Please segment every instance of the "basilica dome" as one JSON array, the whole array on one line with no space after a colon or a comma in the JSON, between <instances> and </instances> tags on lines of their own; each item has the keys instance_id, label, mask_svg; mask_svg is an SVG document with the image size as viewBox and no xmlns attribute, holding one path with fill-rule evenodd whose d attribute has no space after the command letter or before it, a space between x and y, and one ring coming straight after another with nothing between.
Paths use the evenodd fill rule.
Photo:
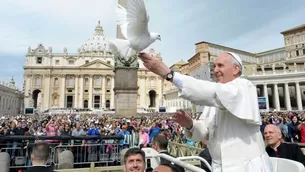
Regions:
<instances>
[{"instance_id":1,"label":"basilica dome","mask_svg":"<svg viewBox=\"0 0 305 172\"><path fill-rule=\"evenodd\" d=\"M94 35L87 39L85 43L79 48L78 47L78 52L80 53L97 52L101 52L109 54L111 54L111 52L109 49L109 40L104 35L102 26L100 25L100 21L99 21L95 29L95 31Z\"/></svg>"}]
</instances>

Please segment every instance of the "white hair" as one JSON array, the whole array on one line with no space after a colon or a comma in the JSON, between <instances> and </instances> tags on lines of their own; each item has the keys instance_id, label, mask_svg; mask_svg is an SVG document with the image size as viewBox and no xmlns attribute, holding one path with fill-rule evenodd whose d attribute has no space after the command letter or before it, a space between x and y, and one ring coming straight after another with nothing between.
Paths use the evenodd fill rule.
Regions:
<instances>
[{"instance_id":1,"label":"white hair","mask_svg":"<svg viewBox=\"0 0 305 172\"><path fill-rule=\"evenodd\" d=\"M235 65L239 67L238 77L239 76L243 75L242 74L242 67L240 63L231 55L231 60L233 61L231 61L233 65Z\"/></svg>"}]
</instances>

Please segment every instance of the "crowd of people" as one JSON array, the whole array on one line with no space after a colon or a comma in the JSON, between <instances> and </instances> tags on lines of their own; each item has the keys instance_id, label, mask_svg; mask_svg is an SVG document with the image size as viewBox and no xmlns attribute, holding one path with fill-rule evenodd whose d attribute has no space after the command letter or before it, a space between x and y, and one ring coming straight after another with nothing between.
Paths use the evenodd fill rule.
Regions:
<instances>
[{"instance_id":1,"label":"crowd of people","mask_svg":"<svg viewBox=\"0 0 305 172\"><path fill-rule=\"evenodd\" d=\"M93 114L85 114L81 115L77 114L55 114L51 115L40 115L28 116L24 115L10 116L2 116L0 120L0 136L80 136L123 136L122 139L116 140L91 139L89 140L47 140L43 141L55 146L84 147L94 144L100 144L97 150L98 152L103 153L107 152L111 149L118 148L115 152L120 152L123 148L138 147L146 147L150 145L154 136L160 133L166 134L168 139L173 139L176 135L181 135L182 129L178 124L171 121L169 114L153 114L136 116L128 119L124 118L117 118L112 114L97 115ZM1 152L5 151L9 153L13 164L14 166L15 156L25 156L26 151L16 151L18 147L26 148L29 143L40 142L43 140L6 140L0 139ZM81 159L76 159L75 162L88 162L95 159ZM151 118L152 115L155 118ZM95 160L98 161L97 157Z\"/></svg>"},{"instance_id":2,"label":"crowd of people","mask_svg":"<svg viewBox=\"0 0 305 172\"><path fill-rule=\"evenodd\" d=\"M107 145L100 148L102 152L106 152L108 144L115 144L119 145L119 151L125 148L136 147L147 147L151 145L153 137L160 133L166 134L168 140L172 140L177 136L181 138L182 142L192 147L195 146L195 142L185 137L182 127L171 120L172 114L157 113L147 114L136 115L130 119L122 118L117 118L112 114L97 115L93 114L80 115L78 114L63 114L43 115L25 116L27 115L7 116L2 116L0 120L0 136L8 136L12 135L17 136L22 136L26 135L31 136L91 136L100 135L104 136L108 135L117 136L125 136L116 142L113 140L102 140L98 139L94 140L46 140L45 142L55 145L67 145L71 146L76 145L100 144ZM274 124L280 128L286 142L305 143L305 115L304 111L284 111L280 112L275 112L261 113L262 122L261 129L263 135L265 127L269 124ZM16 155L15 148L20 147L26 147L29 141L0 140L2 151L8 149L13 161ZM194 119L198 118L199 113L191 117ZM199 145L207 145L205 144L196 144ZM37 140L32 142L38 142Z\"/></svg>"},{"instance_id":3,"label":"crowd of people","mask_svg":"<svg viewBox=\"0 0 305 172\"><path fill-rule=\"evenodd\" d=\"M261 114L262 118L262 123L261 128L262 134L267 124L273 124L279 127L280 128L283 135L283 137L286 142L299 143L305 143L305 112L303 111L293 111L295 112L289 111L282 111L284 112L279 112L263 113Z\"/></svg>"}]
</instances>

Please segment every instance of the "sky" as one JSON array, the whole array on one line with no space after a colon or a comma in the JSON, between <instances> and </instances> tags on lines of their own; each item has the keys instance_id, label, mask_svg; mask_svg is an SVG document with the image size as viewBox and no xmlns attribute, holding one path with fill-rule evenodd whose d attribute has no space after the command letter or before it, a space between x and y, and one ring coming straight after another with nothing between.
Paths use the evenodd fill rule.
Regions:
<instances>
[{"instance_id":1,"label":"sky","mask_svg":"<svg viewBox=\"0 0 305 172\"><path fill-rule=\"evenodd\" d=\"M182 59L186 61L195 54L195 43L205 41L255 53L285 46L284 45L283 37L280 32L305 23L305 0L272 0L267 1L259 0L167 0L145 0L147 10L150 16L149 30L153 32L157 32L161 34L162 41L157 41L148 48L153 48L160 53L166 64L170 66L176 62ZM46 47L52 46L54 53L62 53L64 48L67 47L69 53L75 53L80 46L94 33L94 28L99 20L103 28L105 36L111 39L116 37L116 14L115 12L117 0L38 0L0 0L0 7L0 81L9 81L13 75L18 87L22 87L23 81L23 67L26 59L25 55L29 46L35 49L40 42Z\"/></svg>"}]
</instances>

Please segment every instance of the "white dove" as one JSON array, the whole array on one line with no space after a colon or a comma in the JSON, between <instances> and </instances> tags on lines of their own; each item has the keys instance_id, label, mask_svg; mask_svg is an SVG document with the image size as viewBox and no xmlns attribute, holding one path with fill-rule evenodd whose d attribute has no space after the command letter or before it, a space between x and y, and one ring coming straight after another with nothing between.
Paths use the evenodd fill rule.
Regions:
<instances>
[{"instance_id":1,"label":"white dove","mask_svg":"<svg viewBox=\"0 0 305 172\"><path fill-rule=\"evenodd\" d=\"M143 50L157 40L157 39L161 41L161 36L157 33L149 32L148 28L149 16L147 13L145 5L143 0L127 0L127 9L120 5L118 5L117 12L117 24L120 26L122 35L126 38L126 40L122 39L117 39L113 41L110 41L110 48L114 53L118 53L122 57L127 57L133 55L134 51L139 52Z\"/></svg>"}]
</instances>

